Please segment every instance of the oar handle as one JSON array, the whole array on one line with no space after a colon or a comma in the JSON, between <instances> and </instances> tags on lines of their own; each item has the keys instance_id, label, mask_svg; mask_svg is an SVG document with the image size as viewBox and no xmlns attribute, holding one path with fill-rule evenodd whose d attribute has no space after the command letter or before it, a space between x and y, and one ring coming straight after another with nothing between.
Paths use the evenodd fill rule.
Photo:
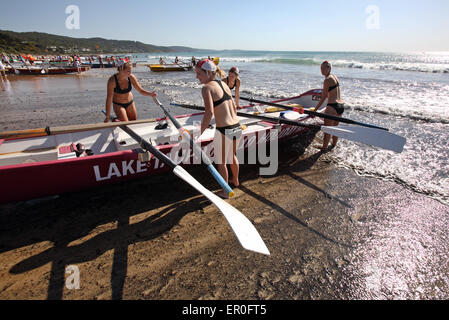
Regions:
<instances>
[{"instance_id":1,"label":"oar handle","mask_svg":"<svg viewBox=\"0 0 449 320\"><path fill-rule=\"evenodd\" d=\"M213 165L212 162L202 150L201 147L196 144L195 143L192 138L186 130L183 130L183 135L189 142L192 149L195 155L201 156L202 161L204 161L207 166L209 171L215 179L230 197L234 197L234 193L228 184L218 172ZM178 130L184 129L177 119L171 115L159 101L156 97L153 97L154 102L161 108L167 117L168 117Z\"/></svg>"},{"instance_id":2,"label":"oar handle","mask_svg":"<svg viewBox=\"0 0 449 320\"><path fill-rule=\"evenodd\" d=\"M306 127L315 129L319 129L321 126L309 124L300 123L300 122L293 120L284 119L276 117L265 116L257 114L246 113L242 112L237 112L237 115L243 117L258 119L269 122L276 123L283 123L288 125ZM204 108L199 106L189 105L184 104L170 103L171 105L181 107L198 110L204 111Z\"/></svg>"},{"instance_id":3,"label":"oar handle","mask_svg":"<svg viewBox=\"0 0 449 320\"><path fill-rule=\"evenodd\" d=\"M23 138L28 138L42 136L49 135L51 134L49 126L45 128L34 129L24 130L8 131L0 132L0 139Z\"/></svg>"},{"instance_id":4,"label":"oar handle","mask_svg":"<svg viewBox=\"0 0 449 320\"><path fill-rule=\"evenodd\" d=\"M279 107L308 114L317 116L323 118L345 123L358 125L387 131L390 129L386 128L377 126L360 122L345 118L329 115L322 113L309 110L303 108L299 110L297 107L293 107L276 103L254 99L252 98L240 97L240 99L248 101L252 103L252 102Z\"/></svg>"},{"instance_id":5,"label":"oar handle","mask_svg":"<svg viewBox=\"0 0 449 320\"><path fill-rule=\"evenodd\" d=\"M141 138L141 136L140 136L127 126L125 125L119 127L123 130L135 140L137 141L142 148L148 151L161 160L161 161L172 169L174 169L177 165L168 157L150 143Z\"/></svg>"}]
</instances>

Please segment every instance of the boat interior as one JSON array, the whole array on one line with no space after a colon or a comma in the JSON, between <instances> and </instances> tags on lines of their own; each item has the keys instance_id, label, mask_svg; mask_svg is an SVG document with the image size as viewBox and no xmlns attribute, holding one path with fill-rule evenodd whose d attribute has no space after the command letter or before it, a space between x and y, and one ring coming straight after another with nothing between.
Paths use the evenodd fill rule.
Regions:
<instances>
[{"instance_id":1,"label":"boat interior","mask_svg":"<svg viewBox=\"0 0 449 320\"><path fill-rule=\"evenodd\" d=\"M93 155L98 155L127 150L140 149L139 143L118 127L95 130L29 138L6 140L0 141L0 166L4 166L37 162L70 159L79 157L76 146L80 144L87 150L91 151ZM144 139L156 146L174 144L178 143L180 135L178 129L169 121L152 122L133 125L128 126ZM178 119L184 127L191 132L198 130L201 122L202 115L197 115ZM264 124L257 120L253 119L242 118L240 123L246 125L248 130L258 130L271 126L268 124ZM213 140L215 128L211 127L205 131L201 137L202 141Z\"/></svg>"},{"instance_id":2,"label":"boat interior","mask_svg":"<svg viewBox=\"0 0 449 320\"><path fill-rule=\"evenodd\" d=\"M108 128L38 137L0 140L0 167L5 166L38 162L71 159L86 155L77 153L77 145L79 144L87 150L91 150L91 155L101 155L119 151L139 149L139 143L118 127ZM180 132L170 121L163 120L130 125L130 128L143 138L156 146L179 143ZM198 132L203 115L201 113L176 117L183 127L193 133ZM255 131L264 130L274 125L256 119L239 117L241 124L246 126L244 133L248 134ZM307 107L314 106L318 103L310 95L288 100L288 104L300 104ZM212 140L215 132L214 126L214 119L212 119L211 126L201 136L199 140L204 141ZM244 109L248 113L257 112L262 114L267 110L265 106L254 106ZM280 111L267 113L266 116L280 117ZM306 116L295 113L300 118Z\"/></svg>"}]
</instances>

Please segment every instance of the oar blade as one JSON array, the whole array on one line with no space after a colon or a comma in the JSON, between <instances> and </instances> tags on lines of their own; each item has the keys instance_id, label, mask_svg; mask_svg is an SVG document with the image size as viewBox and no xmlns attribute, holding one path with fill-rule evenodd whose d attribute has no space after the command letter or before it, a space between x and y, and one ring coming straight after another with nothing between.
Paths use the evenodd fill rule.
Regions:
<instances>
[{"instance_id":1,"label":"oar blade","mask_svg":"<svg viewBox=\"0 0 449 320\"><path fill-rule=\"evenodd\" d=\"M209 199L222 213L228 222L240 243L245 249L266 255L270 255L269 251L261 237L253 225L241 212L205 188L180 166L177 166L173 171L177 176L185 181Z\"/></svg>"},{"instance_id":2,"label":"oar blade","mask_svg":"<svg viewBox=\"0 0 449 320\"><path fill-rule=\"evenodd\" d=\"M321 130L329 134L343 138L349 140L366 144L385 149L395 151L393 152L401 153L406 142L406 138L384 130L371 128L358 126L352 126L340 125L338 126L321 126Z\"/></svg>"}]
</instances>

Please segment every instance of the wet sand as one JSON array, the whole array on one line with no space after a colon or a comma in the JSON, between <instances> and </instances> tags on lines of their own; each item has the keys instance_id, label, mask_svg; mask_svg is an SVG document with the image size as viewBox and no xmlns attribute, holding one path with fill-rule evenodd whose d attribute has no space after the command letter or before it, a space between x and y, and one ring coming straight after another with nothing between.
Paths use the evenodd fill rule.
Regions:
<instances>
[{"instance_id":1,"label":"wet sand","mask_svg":"<svg viewBox=\"0 0 449 320\"><path fill-rule=\"evenodd\" d=\"M0 206L0 299L127 299L174 300L183 299L206 300L241 299L258 300L389 299L449 299L449 237L446 229L449 224L449 208L437 201L404 188L393 182L359 176L349 170L335 167L328 161L333 152L322 153L311 147L313 136L302 146L302 140L281 145L280 167L276 176L260 177L257 166L243 165L241 171L241 188L235 189L236 197L227 201L251 219L269 249L271 257L243 250L221 213L206 199L172 175L165 175L64 195L51 199L24 202ZM80 289L67 289L66 284L66 267L75 265L80 270ZM189 168L189 172L212 191L219 188L201 167ZM29 115L19 124L4 118L0 128L23 129L34 123ZM41 116L64 122L64 115L62 120L43 111ZM43 123L36 121L37 128ZM320 132L315 139L321 139Z\"/></svg>"},{"instance_id":2,"label":"wet sand","mask_svg":"<svg viewBox=\"0 0 449 320\"><path fill-rule=\"evenodd\" d=\"M100 111L105 109L106 91L106 86L108 78L115 73L115 68L101 70L95 69L80 74L36 76L9 75L7 81L0 81L0 111L3 116L0 120L0 131L18 130L57 126L104 122L104 116ZM163 113L151 98L146 97L133 90L134 99L138 113L139 119L162 117ZM170 102L165 94L159 91L158 98L173 114L182 114L191 113L190 110L168 106ZM139 66L133 69L137 72L146 72L145 66ZM152 91L155 87L147 87L142 83L143 88Z\"/></svg>"}]
</instances>

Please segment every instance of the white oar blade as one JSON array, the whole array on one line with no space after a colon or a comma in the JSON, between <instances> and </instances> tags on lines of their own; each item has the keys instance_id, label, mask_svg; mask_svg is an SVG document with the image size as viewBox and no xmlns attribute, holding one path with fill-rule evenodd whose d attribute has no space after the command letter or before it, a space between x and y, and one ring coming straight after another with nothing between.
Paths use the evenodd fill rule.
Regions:
<instances>
[{"instance_id":1,"label":"white oar blade","mask_svg":"<svg viewBox=\"0 0 449 320\"><path fill-rule=\"evenodd\" d=\"M329 134L343 138L349 140L359 142L381 148L394 151L398 153L401 153L406 142L405 138L385 130L356 126L338 125L340 126L321 126L321 130Z\"/></svg>"},{"instance_id":2,"label":"white oar blade","mask_svg":"<svg viewBox=\"0 0 449 320\"><path fill-rule=\"evenodd\" d=\"M185 181L209 199L223 214L243 247L248 250L263 254L270 255L270 253L264 242L253 225L242 213L219 197L208 190L204 187L186 171L181 166L177 166L173 171L177 176Z\"/></svg>"}]
</instances>

